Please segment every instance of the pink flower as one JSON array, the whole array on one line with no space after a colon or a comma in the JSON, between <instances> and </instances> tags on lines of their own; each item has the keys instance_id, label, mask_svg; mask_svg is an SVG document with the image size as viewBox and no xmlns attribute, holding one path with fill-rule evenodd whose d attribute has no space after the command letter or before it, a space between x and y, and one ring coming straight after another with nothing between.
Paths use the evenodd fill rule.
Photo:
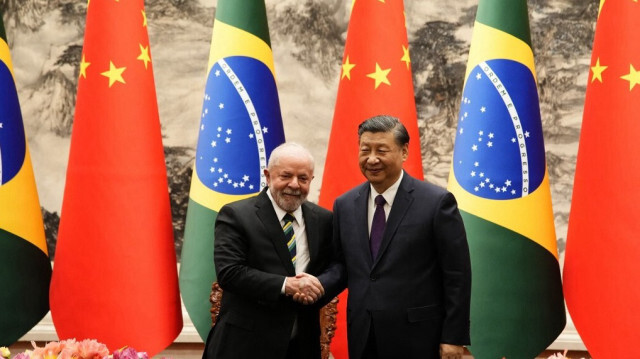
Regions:
<instances>
[{"instance_id":1,"label":"pink flower","mask_svg":"<svg viewBox=\"0 0 640 359\"><path fill-rule=\"evenodd\" d=\"M144 352L138 352L134 349L130 347L124 347L120 349L113 352L113 359L149 359L148 353Z\"/></svg>"},{"instance_id":2,"label":"pink flower","mask_svg":"<svg viewBox=\"0 0 640 359\"><path fill-rule=\"evenodd\" d=\"M30 358L33 359L44 359L45 353L45 349L37 346L35 342L36 341L31 341L31 343L34 349L33 350L30 355Z\"/></svg>"},{"instance_id":3,"label":"pink flower","mask_svg":"<svg viewBox=\"0 0 640 359\"><path fill-rule=\"evenodd\" d=\"M44 349L45 355L56 355L61 351L64 346L65 345L61 342L50 342L45 345Z\"/></svg>"},{"instance_id":4,"label":"pink flower","mask_svg":"<svg viewBox=\"0 0 640 359\"><path fill-rule=\"evenodd\" d=\"M30 350L26 350L25 352L20 353L16 355L15 355L13 359L30 359L31 355L32 352Z\"/></svg>"},{"instance_id":5,"label":"pink flower","mask_svg":"<svg viewBox=\"0 0 640 359\"><path fill-rule=\"evenodd\" d=\"M550 356L546 359L570 359L566 357L568 350L565 350L564 353L557 353Z\"/></svg>"},{"instance_id":6,"label":"pink flower","mask_svg":"<svg viewBox=\"0 0 640 359\"><path fill-rule=\"evenodd\" d=\"M71 359L77 357L78 349L79 344L77 343L75 339L70 339L62 341L60 343L63 347L59 354L57 359Z\"/></svg>"},{"instance_id":7,"label":"pink flower","mask_svg":"<svg viewBox=\"0 0 640 359\"><path fill-rule=\"evenodd\" d=\"M77 342L74 338L57 342L52 342L46 343L44 347L38 347L34 341L32 341L33 351L27 350L14 356L14 359L149 359L147 352L137 352L135 349L127 347L121 348L110 355L107 346L93 339L87 339ZM0 350L1 359L6 359L3 351Z\"/></svg>"},{"instance_id":8,"label":"pink flower","mask_svg":"<svg viewBox=\"0 0 640 359\"><path fill-rule=\"evenodd\" d=\"M86 339L79 343L77 353L79 358L86 359L101 359L104 357L109 355L109 351L107 347L103 344L94 339Z\"/></svg>"},{"instance_id":9,"label":"pink flower","mask_svg":"<svg viewBox=\"0 0 640 359\"><path fill-rule=\"evenodd\" d=\"M138 358L136 350L130 347L124 347L120 349L113 352L113 359L136 359Z\"/></svg>"}]
</instances>

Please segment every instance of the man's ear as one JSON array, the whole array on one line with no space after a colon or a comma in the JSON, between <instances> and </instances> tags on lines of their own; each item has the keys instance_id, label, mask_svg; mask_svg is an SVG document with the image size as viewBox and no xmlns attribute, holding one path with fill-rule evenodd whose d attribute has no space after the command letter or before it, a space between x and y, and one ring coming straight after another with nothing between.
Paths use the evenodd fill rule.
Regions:
<instances>
[{"instance_id":1,"label":"man's ear","mask_svg":"<svg viewBox=\"0 0 640 359\"><path fill-rule=\"evenodd\" d=\"M407 143L402 146L402 158L403 162L407 160L409 153L409 144Z\"/></svg>"},{"instance_id":2,"label":"man's ear","mask_svg":"<svg viewBox=\"0 0 640 359\"><path fill-rule=\"evenodd\" d=\"M263 172L265 176L267 184L267 188L269 186L270 182L270 177L268 169L264 169Z\"/></svg>"}]
</instances>

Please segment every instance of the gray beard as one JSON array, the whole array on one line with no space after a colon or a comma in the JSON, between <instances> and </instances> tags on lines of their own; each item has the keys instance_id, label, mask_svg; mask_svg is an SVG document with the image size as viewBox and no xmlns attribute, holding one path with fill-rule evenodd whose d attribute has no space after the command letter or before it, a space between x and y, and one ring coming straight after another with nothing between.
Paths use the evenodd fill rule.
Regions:
<instances>
[{"instance_id":1,"label":"gray beard","mask_svg":"<svg viewBox=\"0 0 640 359\"><path fill-rule=\"evenodd\" d=\"M305 202L306 198L306 196L303 197L293 202L288 202L285 200L280 196L274 196L274 198L278 206L282 209L289 213L293 212Z\"/></svg>"}]
</instances>

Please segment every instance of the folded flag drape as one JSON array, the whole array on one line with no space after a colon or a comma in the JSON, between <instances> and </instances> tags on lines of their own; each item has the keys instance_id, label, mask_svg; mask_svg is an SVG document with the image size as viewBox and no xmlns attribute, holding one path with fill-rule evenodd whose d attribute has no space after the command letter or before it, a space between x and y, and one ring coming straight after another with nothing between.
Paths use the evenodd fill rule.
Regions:
<instances>
[{"instance_id":1,"label":"folded flag drape","mask_svg":"<svg viewBox=\"0 0 640 359\"><path fill-rule=\"evenodd\" d=\"M377 115L389 115L397 117L406 127L410 135L409 156L403 168L414 177L423 179L422 162L415 101L404 8L402 1L371 1L355 0L353 6L348 28L339 85L327 153L319 201L319 205L332 210L334 198L366 180L359 170L358 159L358 125L367 118ZM346 300L347 296L346 291L339 297L336 333L331 345L331 351L336 359L348 357L346 335Z\"/></svg>"},{"instance_id":2,"label":"folded flag drape","mask_svg":"<svg viewBox=\"0 0 640 359\"><path fill-rule=\"evenodd\" d=\"M640 3L632 1L608 1L601 1L596 27L586 94L569 220L564 268L564 290L570 315L589 353L595 358L617 358L629 356L629 343L636 343L640 329L640 314L636 309L640 296L640 290L635 283L640 274L640 247L637 240L640 229L640 216L636 207L640 200L640 191L636 188L640 171L640 162L636 157L635 150L640 134L640 42L637 37L640 32Z\"/></svg>"},{"instance_id":3,"label":"folded flag drape","mask_svg":"<svg viewBox=\"0 0 640 359\"><path fill-rule=\"evenodd\" d=\"M183 300L190 317L202 339L206 339L211 327L210 296L212 284L216 279L213 257L214 225L219 209L227 203L255 195L267 184L263 174L271 151L285 141L276 83L274 67L264 0L219 0L217 4L203 105L185 228L185 240L182 251L180 274L180 288Z\"/></svg>"},{"instance_id":4,"label":"folded flag drape","mask_svg":"<svg viewBox=\"0 0 640 359\"><path fill-rule=\"evenodd\" d=\"M73 128L50 295L53 321L59 338L94 339L106 344L111 351L128 345L153 356L172 343L182 329L182 319L167 177L153 75L153 66L147 30L147 21L143 0L110 1L92 0L88 6Z\"/></svg>"},{"instance_id":5,"label":"folded flag drape","mask_svg":"<svg viewBox=\"0 0 640 359\"><path fill-rule=\"evenodd\" d=\"M42 217L35 180L15 83L9 48L0 10L0 246L0 346L7 346L11 345L38 323L49 310L48 290L51 277L51 264L49 260Z\"/></svg>"},{"instance_id":6,"label":"folded flag drape","mask_svg":"<svg viewBox=\"0 0 640 359\"><path fill-rule=\"evenodd\" d=\"M565 313L547 168L526 0L480 0L475 21L459 114L453 158L448 188L456 196L466 229L472 265L471 336L470 352L477 358L533 358L546 349L565 327Z\"/></svg>"}]
</instances>

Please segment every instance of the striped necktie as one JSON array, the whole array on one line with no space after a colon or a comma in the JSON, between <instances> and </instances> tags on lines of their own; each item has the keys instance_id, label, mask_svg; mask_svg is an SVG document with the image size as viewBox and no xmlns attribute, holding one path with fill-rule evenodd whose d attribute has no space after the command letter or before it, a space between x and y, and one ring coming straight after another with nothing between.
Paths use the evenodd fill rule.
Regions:
<instances>
[{"instance_id":1,"label":"striped necktie","mask_svg":"<svg viewBox=\"0 0 640 359\"><path fill-rule=\"evenodd\" d=\"M295 234L293 228L293 221L296 219L289 212L283 218L284 226L283 224L283 229L287 245L291 256L291 260L295 267L296 259L297 259L296 254L296 247Z\"/></svg>"}]
</instances>

